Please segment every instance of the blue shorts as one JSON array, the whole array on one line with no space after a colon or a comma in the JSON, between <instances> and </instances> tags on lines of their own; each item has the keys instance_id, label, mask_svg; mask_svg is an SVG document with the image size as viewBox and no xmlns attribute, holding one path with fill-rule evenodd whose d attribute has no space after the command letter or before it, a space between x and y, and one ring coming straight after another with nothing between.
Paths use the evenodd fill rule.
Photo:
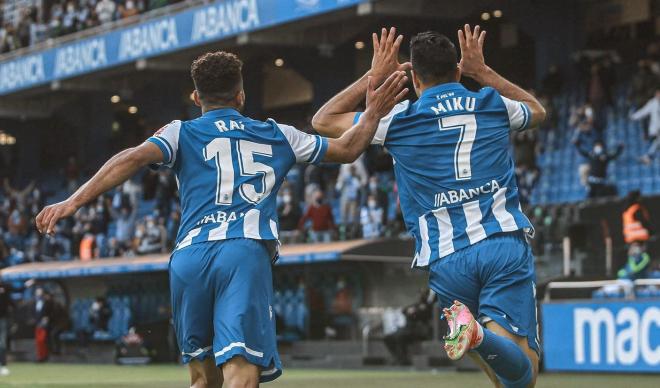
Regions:
<instances>
[{"instance_id":1,"label":"blue shorts","mask_svg":"<svg viewBox=\"0 0 660 388\"><path fill-rule=\"evenodd\" d=\"M261 367L261 382L271 381L281 375L282 368L277 348L274 316L272 310L273 293L271 263L272 254L266 242L243 238L200 243L173 252L169 267L172 310L176 336L185 364L193 359L202 360L214 355L216 365L220 366L236 355L243 357L249 362Z\"/></svg>"},{"instance_id":2,"label":"blue shorts","mask_svg":"<svg viewBox=\"0 0 660 388\"><path fill-rule=\"evenodd\" d=\"M430 286L438 295L441 307L450 307L455 299L464 303L481 323L494 321L511 333L518 336L527 337L530 348L540 354L540 343L538 334L537 319L534 259L531 249L522 232L513 232L494 235L482 241L433 262L430 266Z\"/></svg>"}]
</instances>

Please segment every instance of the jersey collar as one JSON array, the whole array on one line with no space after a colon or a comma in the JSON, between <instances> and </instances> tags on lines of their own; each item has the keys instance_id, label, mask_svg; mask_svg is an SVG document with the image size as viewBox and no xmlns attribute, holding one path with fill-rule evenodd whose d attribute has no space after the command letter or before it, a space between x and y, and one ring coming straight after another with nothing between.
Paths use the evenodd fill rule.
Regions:
<instances>
[{"instance_id":1,"label":"jersey collar","mask_svg":"<svg viewBox=\"0 0 660 388\"><path fill-rule=\"evenodd\" d=\"M424 97L430 95L437 95L448 91L455 90L465 90L465 87L461 83L455 82L449 82L451 83L446 83L433 86L428 88L423 91L420 97Z\"/></svg>"},{"instance_id":2,"label":"jersey collar","mask_svg":"<svg viewBox=\"0 0 660 388\"><path fill-rule=\"evenodd\" d=\"M236 109L230 108L219 108L221 109L216 109L208 111L201 116L204 117L217 117L234 115L234 116L238 115L238 116L242 115Z\"/></svg>"}]
</instances>

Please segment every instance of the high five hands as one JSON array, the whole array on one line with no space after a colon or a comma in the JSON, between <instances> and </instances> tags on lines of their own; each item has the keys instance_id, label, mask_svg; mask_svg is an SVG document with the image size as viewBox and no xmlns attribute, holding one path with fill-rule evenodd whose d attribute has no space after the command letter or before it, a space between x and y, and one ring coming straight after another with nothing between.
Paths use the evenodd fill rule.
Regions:
<instances>
[{"instance_id":1,"label":"high five hands","mask_svg":"<svg viewBox=\"0 0 660 388\"><path fill-rule=\"evenodd\" d=\"M486 31L481 31L478 25L472 30L469 24L465 24L463 30L458 30L458 37L461 53L461 58L459 63L459 67L462 74L471 78L475 78L488 69L485 63L483 52L483 46L486 35Z\"/></svg>"},{"instance_id":2,"label":"high five hands","mask_svg":"<svg viewBox=\"0 0 660 388\"><path fill-rule=\"evenodd\" d=\"M405 71L409 70L413 67L410 62L399 63L398 55L401 44L403 40L403 35L396 35L396 27L391 27L389 31L383 27L379 38L376 32L372 34L373 47L373 51L372 65L369 74L372 78L372 82L377 86L383 82L392 74L397 71Z\"/></svg>"}]
</instances>

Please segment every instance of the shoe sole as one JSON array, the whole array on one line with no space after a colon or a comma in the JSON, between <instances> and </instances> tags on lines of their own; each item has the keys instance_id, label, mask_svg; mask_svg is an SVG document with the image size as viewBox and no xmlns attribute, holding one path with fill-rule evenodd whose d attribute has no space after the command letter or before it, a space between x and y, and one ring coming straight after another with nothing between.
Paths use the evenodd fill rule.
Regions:
<instances>
[{"instance_id":1,"label":"shoe sole","mask_svg":"<svg viewBox=\"0 0 660 388\"><path fill-rule=\"evenodd\" d=\"M446 342L444 347L446 352L448 356L451 360L456 361L462 358L469 349L470 345L470 334L474 328L475 322L473 319L469 324L467 328L460 333L456 339L451 342L456 342L448 345Z\"/></svg>"}]
</instances>

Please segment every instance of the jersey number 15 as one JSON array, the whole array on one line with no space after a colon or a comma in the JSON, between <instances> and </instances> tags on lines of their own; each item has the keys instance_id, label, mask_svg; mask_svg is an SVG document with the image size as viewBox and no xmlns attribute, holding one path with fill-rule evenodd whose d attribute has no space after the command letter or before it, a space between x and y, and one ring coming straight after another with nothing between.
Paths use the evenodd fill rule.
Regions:
<instances>
[{"instance_id":1,"label":"jersey number 15","mask_svg":"<svg viewBox=\"0 0 660 388\"><path fill-rule=\"evenodd\" d=\"M273 168L260 162L255 161L254 156L258 155L272 157L273 153L271 145L255 143L247 140L237 140L235 143L240 176L257 177L261 179L262 191L257 191L256 186L250 183L243 183L238 187L234 187L235 177L233 162L233 152L230 138L215 138L204 149L204 157L206 161L215 160L217 171L217 182L215 204L220 205L231 205L234 191L238 189L242 198L248 202L255 204L260 202L270 194L275 184L275 172Z\"/></svg>"}]
</instances>

